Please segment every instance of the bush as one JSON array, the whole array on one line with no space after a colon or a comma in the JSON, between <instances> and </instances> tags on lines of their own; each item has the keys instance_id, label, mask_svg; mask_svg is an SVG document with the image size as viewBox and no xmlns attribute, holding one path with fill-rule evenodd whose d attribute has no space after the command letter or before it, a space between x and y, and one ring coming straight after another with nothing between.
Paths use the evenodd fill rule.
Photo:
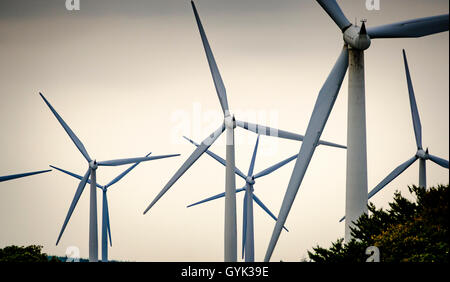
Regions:
<instances>
[{"instance_id":1,"label":"bush","mask_svg":"<svg viewBox=\"0 0 450 282\"><path fill-rule=\"evenodd\" d=\"M394 199L388 210L378 209L370 202L369 207L369 214L364 214L356 221L352 231L352 240L345 244L342 238L333 243L329 250L316 245L312 252L308 251L308 255L311 260L317 262L362 262L366 261L365 251L368 246L377 246L380 251L380 261L385 262L437 262L448 263L449 248L448 217L449 185L441 185L427 189L416 187L408 187L410 192L416 196L416 202L412 202L401 196L399 192L395 193Z\"/></svg>"},{"instance_id":2,"label":"bush","mask_svg":"<svg viewBox=\"0 0 450 282\"><path fill-rule=\"evenodd\" d=\"M47 254L41 252L43 247L38 245L23 246L21 247L13 245L12 246L8 246L0 250L0 262L49 262L47 261L55 262L58 260L53 257L50 260Z\"/></svg>"}]
</instances>

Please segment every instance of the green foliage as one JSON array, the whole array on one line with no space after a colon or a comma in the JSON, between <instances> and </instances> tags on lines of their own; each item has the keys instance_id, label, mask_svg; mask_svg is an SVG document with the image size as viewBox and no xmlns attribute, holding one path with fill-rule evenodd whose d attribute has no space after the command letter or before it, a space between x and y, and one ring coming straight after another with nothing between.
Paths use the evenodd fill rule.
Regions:
<instances>
[{"instance_id":1,"label":"green foliage","mask_svg":"<svg viewBox=\"0 0 450 282\"><path fill-rule=\"evenodd\" d=\"M41 252L42 250L42 246L34 245L18 247L20 246L11 245L13 246L8 246L0 250L0 262L54 262L59 261L55 258L48 259L50 258L46 254Z\"/></svg>"},{"instance_id":2,"label":"green foliage","mask_svg":"<svg viewBox=\"0 0 450 282\"><path fill-rule=\"evenodd\" d=\"M449 191L448 186L439 185L428 189L421 188L414 186L409 188L410 193L415 195L416 201L412 202L401 196L400 192L395 193L394 199L388 210L377 209L371 202L368 207L370 215L364 214L356 221L352 231L353 240L345 244L340 238L328 249L317 246L312 251L308 251L309 258L316 262L364 262L366 258L365 251L368 246L377 246L380 251L380 258L382 262L449 262L449 227L448 223L449 213L448 209Z\"/></svg>"}]
</instances>

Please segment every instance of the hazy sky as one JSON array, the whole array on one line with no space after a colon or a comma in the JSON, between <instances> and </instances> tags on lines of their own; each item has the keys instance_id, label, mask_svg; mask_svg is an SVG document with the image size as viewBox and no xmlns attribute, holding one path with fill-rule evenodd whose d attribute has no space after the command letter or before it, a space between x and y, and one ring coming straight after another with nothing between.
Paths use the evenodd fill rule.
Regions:
<instances>
[{"instance_id":1,"label":"hazy sky","mask_svg":"<svg viewBox=\"0 0 450 282\"><path fill-rule=\"evenodd\" d=\"M186 205L224 191L225 168L205 154L144 217L141 213L195 148L181 137L187 135L199 142L221 124L221 111L189 1L117 1L81 0L81 11L66 11L64 0L26 1L0 1L0 108L1 152L0 175L45 169L52 164L83 175L88 165L37 93L42 91L84 144L92 158L100 160L156 154L181 153L181 157L143 163L108 191L113 248L108 249L110 259L137 261L223 261L224 200L186 209ZM230 108L238 118L263 123L302 134L306 129L318 92L339 55L343 42L339 29L315 1L286 0L282 1L256 0L225 1L213 0L197 0L196 4L227 89ZM369 189L373 188L394 168L414 155L416 150L401 50L406 49L423 131L423 143L434 155L449 159L449 39L446 33L415 39L374 40L365 54L368 173ZM88 188L83 194L58 246L55 243L79 181L56 171L49 173L0 184L0 246L40 244L48 254L64 255L67 247L78 246L82 257L88 257ZM315 245L329 246L331 241L344 236L344 223L337 223L345 208L345 150L319 146L315 153L286 223L290 233L283 232L271 260L299 261ZM351 22L365 18L369 27L414 18L448 13L449 5L447 0L381 0L380 11L367 11L364 0L342 0L338 2ZM293 162L274 173L256 181L255 193L277 216L293 167ZM254 171L259 171L298 152L301 143L262 136ZM346 77L321 139L346 144L347 81ZM397 189L408 195L407 186L418 182L418 161L371 200L379 207L386 207ZM255 257L258 262L263 259L275 222L255 205ZM236 132L236 164L244 173L248 168L256 135L238 128ZM449 183L449 171L427 161L428 185ZM98 183L105 184L126 168L101 168L97 172ZM237 194L238 252L241 248L243 194ZM224 135L210 149L220 155L225 156ZM98 196L99 232L101 221L101 192ZM235 182L238 188L245 184L238 176Z\"/></svg>"}]
</instances>

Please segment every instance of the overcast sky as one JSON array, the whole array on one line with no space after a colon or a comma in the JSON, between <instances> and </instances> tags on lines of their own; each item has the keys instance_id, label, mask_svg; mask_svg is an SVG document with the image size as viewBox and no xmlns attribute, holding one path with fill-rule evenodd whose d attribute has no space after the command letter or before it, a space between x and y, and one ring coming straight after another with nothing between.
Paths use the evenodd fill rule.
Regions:
<instances>
[{"instance_id":1,"label":"overcast sky","mask_svg":"<svg viewBox=\"0 0 450 282\"><path fill-rule=\"evenodd\" d=\"M91 157L100 160L158 154L181 153L180 157L143 163L108 191L113 248L108 249L110 259L133 261L223 261L224 199L187 209L186 205L224 191L225 168L207 155L202 156L156 205L145 216L141 213L195 148L181 137L185 135L199 142L221 124L221 111L189 1L173 0L156 1L81 0L80 11L66 11L64 0L26 1L0 1L0 112L1 150L0 175L45 169L52 164L82 175L88 167L86 162L39 96L40 90L83 142ZM304 134L319 91L342 49L342 35L335 24L315 1L286 0L280 1L258 0L223 1L217 0L197 0L196 4L227 89L229 105L238 118ZM449 44L448 32L417 39L373 39L370 49L365 52L368 173L369 189L373 188L394 168L414 155L416 149L401 49L406 49L423 131L423 143L433 155L449 159ZM48 254L64 255L68 246L78 246L82 257L88 257L88 235L89 193L85 190L58 246L55 243L78 184L77 180L56 171L0 184L0 246L40 244ZM314 245L329 246L331 242L344 235L344 224L338 222L345 210L345 150L320 146L316 150L286 223L290 233L282 233L272 257L272 261L300 261ZM366 18L368 27L409 19L448 13L449 5L447 0L381 0L380 11L367 11L364 0L340 0L339 4L351 23ZM277 216L293 167L293 162L276 172L256 181L255 193ZM254 171L260 171L298 152L301 143L262 136ZM321 138L346 145L347 118L347 76ZM396 189L408 196L407 186L418 183L418 161L371 199L379 207L387 207ZM258 262L263 259L275 222L255 205L255 257ZM236 132L236 164L244 173L248 169L256 135L238 128ZM427 161L428 185L449 183L449 171ZM101 168L97 172L98 183L105 184L126 168ZM238 252L241 248L243 194L237 194ZM211 148L217 155L226 156L223 136ZM98 196L99 232L101 221L101 192ZM241 188L245 183L237 176L236 185Z\"/></svg>"}]
</instances>

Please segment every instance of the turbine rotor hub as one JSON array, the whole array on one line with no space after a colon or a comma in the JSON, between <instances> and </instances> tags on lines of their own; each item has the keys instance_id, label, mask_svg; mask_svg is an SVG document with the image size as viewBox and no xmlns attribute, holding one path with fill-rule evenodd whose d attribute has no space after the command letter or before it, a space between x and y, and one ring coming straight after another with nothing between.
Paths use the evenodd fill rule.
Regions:
<instances>
[{"instance_id":1,"label":"turbine rotor hub","mask_svg":"<svg viewBox=\"0 0 450 282\"><path fill-rule=\"evenodd\" d=\"M224 121L226 128L231 129L237 128L236 127L236 123L235 118L233 114L229 114L225 116Z\"/></svg>"},{"instance_id":2,"label":"turbine rotor hub","mask_svg":"<svg viewBox=\"0 0 450 282\"><path fill-rule=\"evenodd\" d=\"M420 158L421 159L427 159L427 151L426 153L423 149L419 149L416 154L416 156Z\"/></svg>"},{"instance_id":3,"label":"turbine rotor hub","mask_svg":"<svg viewBox=\"0 0 450 282\"><path fill-rule=\"evenodd\" d=\"M89 167L94 170L96 170L98 168L98 164L97 164L96 160L91 160L93 161L89 162Z\"/></svg>"},{"instance_id":4,"label":"turbine rotor hub","mask_svg":"<svg viewBox=\"0 0 450 282\"><path fill-rule=\"evenodd\" d=\"M251 184L249 185L254 185L255 183L254 176L248 176L246 179L246 183Z\"/></svg>"}]
</instances>

